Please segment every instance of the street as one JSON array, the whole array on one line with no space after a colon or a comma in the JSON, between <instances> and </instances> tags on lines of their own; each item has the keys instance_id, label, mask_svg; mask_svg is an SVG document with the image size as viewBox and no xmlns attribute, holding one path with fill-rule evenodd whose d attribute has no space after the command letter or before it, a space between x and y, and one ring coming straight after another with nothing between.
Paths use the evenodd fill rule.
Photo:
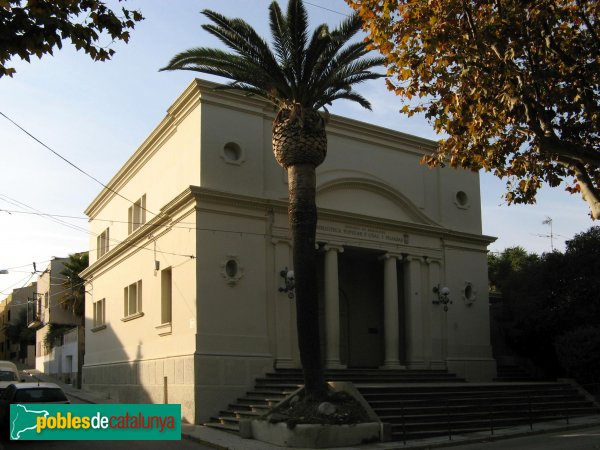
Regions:
<instances>
[{"instance_id":1,"label":"street","mask_svg":"<svg viewBox=\"0 0 600 450\"><path fill-rule=\"evenodd\" d=\"M214 450L214 447L207 447L192 441L183 439L180 441L16 441L4 442L0 444L0 449L45 450L55 449L58 450L79 450L84 448L87 450L105 450L109 448L112 450L162 450L166 448L186 450Z\"/></svg>"},{"instance_id":2,"label":"street","mask_svg":"<svg viewBox=\"0 0 600 450\"><path fill-rule=\"evenodd\" d=\"M600 427L595 427L547 434L543 434L511 439L501 440L493 442L469 444L449 447L454 450L596 450L600 449Z\"/></svg>"}]
</instances>

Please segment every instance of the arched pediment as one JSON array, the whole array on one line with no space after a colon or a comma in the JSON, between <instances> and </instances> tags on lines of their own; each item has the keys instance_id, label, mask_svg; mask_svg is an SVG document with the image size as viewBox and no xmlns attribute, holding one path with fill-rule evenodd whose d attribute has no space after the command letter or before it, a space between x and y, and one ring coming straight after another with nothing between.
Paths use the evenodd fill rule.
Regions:
<instances>
[{"instance_id":1,"label":"arched pediment","mask_svg":"<svg viewBox=\"0 0 600 450\"><path fill-rule=\"evenodd\" d=\"M410 200L404 195L383 182L371 179L348 177L327 181L317 187L317 207L322 208L336 210L392 220L437 226L438 224L433 221L426 215Z\"/></svg>"}]
</instances>

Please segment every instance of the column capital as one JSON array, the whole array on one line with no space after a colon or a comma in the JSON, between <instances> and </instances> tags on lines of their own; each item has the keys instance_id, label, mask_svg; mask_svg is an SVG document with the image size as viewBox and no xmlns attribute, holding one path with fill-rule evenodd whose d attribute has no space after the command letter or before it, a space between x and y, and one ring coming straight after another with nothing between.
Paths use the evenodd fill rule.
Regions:
<instances>
[{"instance_id":1,"label":"column capital","mask_svg":"<svg viewBox=\"0 0 600 450\"><path fill-rule=\"evenodd\" d=\"M378 257L379 260L385 260L392 259L403 260L404 256L402 254L398 253L390 252L386 252L386 253Z\"/></svg>"},{"instance_id":2,"label":"column capital","mask_svg":"<svg viewBox=\"0 0 600 450\"><path fill-rule=\"evenodd\" d=\"M441 258L433 257L426 256L424 259L426 264L430 264L434 263L437 264L441 264L442 261Z\"/></svg>"},{"instance_id":3,"label":"column capital","mask_svg":"<svg viewBox=\"0 0 600 450\"><path fill-rule=\"evenodd\" d=\"M412 255L404 255L404 260L410 262L424 262L425 258L420 256Z\"/></svg>"},{"instance_id":4,"label":"column capital","mask_svg":"<svg viewBox=\"0 0 600 450\"><path fill-rule=\"evenodd\" d=\"M292 243L290 239L278 238L275 237L271 239L271 244L275 246L278 244L282 243L287 245L290 247L292 247Z\"/></svg>"},{"instance_id":5,"label":"column capital","mask_svg":"<svg viewBox=\"0 0 600 450\"><path fill-rule=\"evenodd\" d=\"M344 248L342 244L328 243L326 243L322 248L323 250L328 251L332 250L333 251L337 251L338 253L342 253L344 252Z\"/></svg>"}]
</instances>

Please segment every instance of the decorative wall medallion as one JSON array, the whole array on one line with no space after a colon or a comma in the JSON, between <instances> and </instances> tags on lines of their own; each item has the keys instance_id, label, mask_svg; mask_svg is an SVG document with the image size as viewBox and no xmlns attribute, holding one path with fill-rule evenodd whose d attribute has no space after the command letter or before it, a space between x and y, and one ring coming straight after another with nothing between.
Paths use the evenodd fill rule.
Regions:
<instances>
[{"instance_id":1,"label":"decorative wall medallion","mask_svg":"<svg viewBox=\"0 0 600 450\"><path fill-rule=\"evenodd\" d=\"M454 202L457 207L461 209L469 209L470 207L470 199L466 192L462 191L457 191L455 195Z\"/></svg>"},{"instance_id":2,"label":"decorative wall medallion","mask_svg":"<svg viewBox=\"0 0 600 450\"><path fill-rule=\"evenodd\" d=\"M221 158L227 163L237 165L241 165L245 160L245 153L242 147L238 144L234 142L226 142L221 149Z\"/></svg>"},{"instance_id":3,"label":"decorative wall medallion","mask_svg":"<svg viewBox=\"0 0 600 450\"><path fill-rule=\"evenodd\" d=\"M462 290L462 296L464 301L467 306L471 306L476 300L476 296L477 292L475 288L473 286L471 282L467 281L465 281L464 287Z\"/></svg>"},{"instance_id":4,"label":"decorative wall medallion","mask_svg":"<svg viewBox=\"0 0 600 450\"><path fill-rule=\"evenodd\" d=\"M242 278L244 274L244 268L240 265L238 257L235 255L227 255L225 261L221 265L221 274L225 279L228 285L233 286Z\"/></svg>"}]
</instances>

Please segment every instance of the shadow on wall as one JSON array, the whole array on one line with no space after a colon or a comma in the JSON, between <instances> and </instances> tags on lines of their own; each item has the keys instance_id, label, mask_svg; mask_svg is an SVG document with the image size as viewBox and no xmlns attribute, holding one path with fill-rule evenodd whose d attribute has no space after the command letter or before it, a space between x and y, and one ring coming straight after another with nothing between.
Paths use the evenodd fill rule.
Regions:
<instances>
[{"instance_id":1,"label":"shadow on wall","mask_svg":"<svg viewBox=\"0 0 600 450\"><path fill-rule=\"evenodd\" d=\"M109 324L105 328L92 333L103 333L102 340L110 343L110 348L117 349L110 352L110 358L113 362L102 364L84 364L83 371L83 390L99 394L116 403L128 403L181 404L182 410L182 421L194 424L194 390L193 355L146 360L143 360L142 342L138 341L134 358L130 357L124 350L119 340Z\"/></svg>"}]
</instances>

